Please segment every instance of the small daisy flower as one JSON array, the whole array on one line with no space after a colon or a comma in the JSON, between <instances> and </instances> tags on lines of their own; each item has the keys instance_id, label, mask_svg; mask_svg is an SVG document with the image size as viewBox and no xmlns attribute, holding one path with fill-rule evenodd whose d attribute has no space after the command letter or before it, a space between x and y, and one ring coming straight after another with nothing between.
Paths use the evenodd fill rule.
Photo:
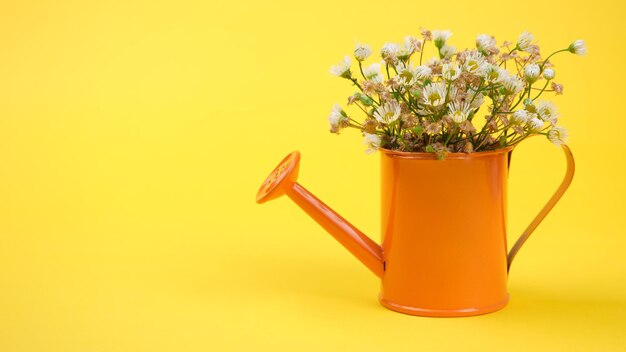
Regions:
<instances>
[{"instance_id":1,"label":"small daisy flower","mask_svg":"<svg viewBox=\"0 0 626 352\"><path fill-rule=\"evenodd\" d=\"M516 48L522 51L527 51L530 47L535 36L528 32L523 32L519 37L516 44Z\"/></svg>"},{"instance_id":2,"label":"small daisy flower","mask_svg":"<svg viewBox=\"0 0 626 352\"><path fill-rule=\"evenodd\" d=\"M420 65L422 66L417 66L414 71L414 76L418 79L422 80L430 78L432 74L432 69L429 67L425 65Z\"/></svg>"},{"instance_id":3,"label":"small daisy flower","mask_svg":"<svg viewBox=\"0 0 626 352\"><path fill-rule=\"evenodd\" d=\"M385 62L390 63L394 63L397 61L398 57L398 53L400 52L400 48L398 44L394 43L388 43L384 44L381 50L381 56Z\"/></svg>"},{"instance_id":4,"label":"small daisy flower","mask_svg":"<svg viewBox=\"0 0 626 352\"><path fill-rule=\"evenodd\" d=\"M381 140L380 136L376 135L377 134L364 133L364 144L368 147L365 152L367 154L371 154L377 151L381 144Z\"/></svg>"},{"instance_id":5,"label":"small daisy flower","mask_svg":"<svg viewBox=\"0 0 626 352\"><path fill-rule=\"evenodd\" d=\"M366 79L377 83L382 83L383 79L380 68L380 64L379 63L375 63L363 69L363 73Z\"/></svg>"},{"instance_id":6,"label":"small daisy flower","mask_svg":"<svg viewBox=\"0 0 626 352\"><path fill-rule=\"evenodd\" d=\"M437 57L434 56L427 60L426 65L432 68L434 66L438 66L442 63L441 62Z\"/></svg>"},{"instance_id":7,"label":"small daisy flower","mask_svg":"<svg viewBox=\"0 0 626 352\"><path fill-rule=\"evenodd\" d=\"M530 64L524 68L524 76L526 80L530 83L532 83L536 81L539 75L541 70L538 64Z\"/></svg>"},{"instance_id":8,"label":"small daisy flower","mask_svg":"<svg viewBox=\"0 0 626 352\"><path fill-rule=\"evenodd\" d=\"M354 51L354 55L357 61L363 61L367 59L372 53L372 51L369 46L365 44L366 45L359 44L357 43Z\"/></svg>"},{"instance_id":9,"label":"small daisy flower","mask_svg":"<svg viewBox=\"0 0 626 352\"><path fill-rule=\"evenodd\" d=\"M331 132L338 132L341 126L344 121L347 121L347 116L340 105L336 104L333 108L330 115L329 115L328 119L330 126Z\"/></svg>"},{"instance_id":10,"label":"small daisy flower","mask_svg":"<svg viewBox=\"0 0 626 352\"><path fill-rule=\"evenodd\" d=\"M547 80L552 80L555 76L555 71L551 68L546 68L545 70L544 68L543 77Z\"/></svg>"},{"instance_id":11,"label":"small daisy flower","mask_svg":"<svg viewBox=\"0 0 626 352\"><path fill-rule=\"evenodd\" d=\"M465 102L460 103L455 101L448 104L448 108L450 109L450 116L454 122L459 123L466 121L471 111L471 107L470 107L469 103Z\"/></svg>"},{"instance_id":12,"label":"small daisy flower","mask_svg":"<svg viewBox=\"0 0 626 352\"><path fill-rule=\"evenodd\" d=\"M543 129L544 125L544 121L536 117L531 117L528 122L527 125L530 132L539 132Z\"/></svg>"},{"instance_id":13,"label":"small daisy flower","mask_svg":"<svg viewBox=\"0 0 626 352\"><path fill-rule=\"evenodd\" d=\"M559 114L556 107L552 102L548 101L540 101L536 103L535 108L536 112L543 121L551 122L552 124L556 123L558 118Z\"/></svg>"},{"instance_id":14,"label":"small daisy flower","mask_svg":"<svg viewBox=\"0 0 626 352\"><path fill-rule=\"evenodd\" d=\"M576 40L576 41L570 44L568 48L569 51L577 55L585 55L587 50L585 44L583 40Z\"/></svg>"},{"instance_id":15,"label":"small daisy flower","mask_svg":"<svg viewBox=\"0 0 626 352\"><path fill-rule=\"evenodd\" d=\"M524 89L524 85L521 81L517 76L510 76L508 77L502 81L503 87L505 91L508 95L515 95L519 93Z\"/></svg>"},{"instance_id":16,"label":"small daisy flower","mask_svg":"<svg viewBox=\"0 0 626 352\"><path fill-rule=\"evenodd\" d=\"M549 132L548 131L547 137L552 143L558 146L559 146L568 142L567 141L569 136L568 130L564 128L559 126L553 126Z\"/></svg>"},{"instance_id":17,"label":"small daisy flower","mask_svg":"<svg viewBox=\"0 0 626 352\"><path fill-rule=\"evenodd\" d=\"M486 65L484 77L490 83L498 83L502 82L508 78L509 76L508 71L502 68L495 65L489 64Z\"/></svg>"},{"instance_id":18,"label":"small daisy flower","mask_svg":"<svg viewBox=\"0 0 626 352\"><path fill-rule=\"evenodd\" d=\"M495 48L496 43L495 38L486 34L481 34L477 36L476 41L476 46L479 51L483 52L487 52L491 49Z\"/></svg>"},{"instance_id":19,"label":"small daisy flower","mask_svg":"<svg viewBox=\"0 0 626 352\"><path fill-rule=\"evenodd\" d=\"M412 47L408 47L404 45L402 46L401 46L397 54L397 58L401 60L406 60L412 55L413 51L412 52Z\"/></svg>"},{"instance_id":20,"label":"small daisy flower","mask_svg":"<svg viewBox=\"0 0 626 352\"><path fill-rule=\"evenodd\" d=\"M440 53L443 58L449 58L456 53L456 48L452 46L445 45L440 49Z\"/></svg>"},{"instance_id":21,"label":"small daisy flower","mask_svg":"<svg viewBox=\"0 0 626 352\"><path fill-rule=\"evenodd\" d=\"M400 116L401 112L401 107L397 101L393 100L394 101L384 103L381 107L378 107L374 113L374 117L379 123L390 124L397 120Z\"/></svg>"},{"instance_id":22,"label":"small daisy flower","mask_svg":"<svg viewBox=\"0 0 626 352\"><path fill-rule=\"evenodd\" d=\"M460 75L461 71L457 63L446 63L448 64L443 64L442 69L442 77L448 81L453 81L457 79Z\"/></svg>"},{"instance_id":23,"label":"small daisy flower","mask_svg":"<svg viewBox=\"0 0 626 352\"><path fill-rule=\"evenodd\" d=\"M530 117L529 111L525 110L516 110L511 116L509 120L510 120L511 124L516 125L521 125L527 123Z\"/></svg>"},{"instance_id":24,"label":"small daisy flower","mask_svg":"<svg viewBox=\"0 0 626 352\"><path fill-rule=\"evenodd\" d=\"M404 44L405 48L410 49L410 53L416 52L420 52L422 47L422 40L412 36L406 36L405 38L405 42Z\"/></svg>"},{"instance_id":25,"label":"small daisy flower","mask_svg":"<svg viewBox=\"0 0 626 352\"><path fill-rule=\"evenodd\" d=\"M451 37L452 33L448 30L435 30L432 32L432 36L435 46L440 49L444 46L447 40Z\"/></svg>"},{"instance_id":26,"label":"small daisy flower","mask_svg":"<svg viewBox=\"0 0 626 352\"><path fill-rule=\"evenodd\" d=\"M351 78L350 63L350 58L349 56L345 56L344 60L340 63L339 64L332 67L331 67L330 71L333 75L349 79Z\"/></svg>"},{"instance_id":27,"label":"small daisy flower","mask_svg":"<svg viewBox=\"0 0 626 352\"><path fill-rule=\"evenodd\" d=\"M433 83L429 85L425 86L422 92L422 98L425 104L435 107L441 106L445 103L446 95L446 86L442 81L437 83Z\"/></svg>"},{"instance_id":28,"label":"small daisy flower","mask_svg":"<svg viewBox=\"0 0 626 352\"><path fill-rule=\"evenodd\" d=\"M486 72L488 67L484 57L480 52L473 51L465 57L465 61L463 67L465 71L481 76Z\"/></svg>"},{"instance_id":29,"label":"small daisy flower","mask_svg":"<svg viewBox=\"0 0 626 352\"><path fill-rule=\"evenodd\" d=\"M414 83L415 79L414 75L414 71L409 65L402 62L398 62L396 66L397 75L396 78L399 85L411 85Z\"/></svg>"}]
</instances>

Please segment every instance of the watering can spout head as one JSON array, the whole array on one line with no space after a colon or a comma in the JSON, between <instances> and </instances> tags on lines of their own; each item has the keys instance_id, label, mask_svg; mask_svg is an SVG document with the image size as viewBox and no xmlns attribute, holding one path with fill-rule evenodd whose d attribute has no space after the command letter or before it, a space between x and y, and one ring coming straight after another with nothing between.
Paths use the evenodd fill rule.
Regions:
<instances>
[{"instance_id":1,"label":"watering can spout head","mask_svg":"<svg viewBox=\"0 0 626 352\"><path fill-rule=\"evenodd\" d=\"M299 173L300 151L294 151L285 157L266 179L261 186L256 195L256 203L261 204L286 194L291 190L296 182Z\"/></svg>"},{"instance_id":2,"label":"watering can spout head","mask_svg":"<svg viewBox=\"0 0 626 352\"><path fill-rule=\"evenodd\" d=\"M285 157L266 179L261 186L256 195L256 202L261 204L273 199L286 195L335 238L367 267L378 276L382 278L384 270L382 248L303 187L297 181L299 169L300 155L299 151L294 151Z\"/></svg>"}]
</instances>

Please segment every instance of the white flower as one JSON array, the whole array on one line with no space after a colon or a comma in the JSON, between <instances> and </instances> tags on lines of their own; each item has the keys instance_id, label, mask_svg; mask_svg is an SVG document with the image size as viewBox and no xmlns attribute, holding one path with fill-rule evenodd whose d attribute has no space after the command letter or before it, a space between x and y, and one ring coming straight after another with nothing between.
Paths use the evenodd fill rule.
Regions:
<instances>
[{"instance_id":1,"label":"white flower","mask_svg":"<svg viewBox=\"0 0 626 352\"><path fill-rule=\"evenodd\" d=\"M476 41L476 45L477 49L483 52L487 52L490 49L494 48L496 44L496 42L494 38L493 37L486 34L481 34L477 36Z\"/></svg>"},{"instance_id":2,"label":"white flower","mask_svg":"<svg viewBox=\"0 0 626 352\"><path fill-rule=\"evenodd\" d=\"M368 58L372 54L372 50L370 48L368 44L362 45L357 43L354 52L355 59L359 61L363 61Z\"/></svg>"},{"instance_id":3,"label":"white flower","mask_svg":"<svg viewBox=\"0 0 626 352\"><path fill-rule=\"evenodd\" d=\"M515 95L519 93L523 90L524 86L520 79L516 76L509 76L503 80L502 83L505 90L508 95Z\"/></svg>"},{"instance_id":4,"label":"white flower","mask_svg":"<svg viewBox=\"0 0 626 352\"><path fill-rule=\"evenodd\" d=\"M446 95L446 86L442 81L437 83L432 83L429 85L425 86L422 92L422 98L425 104L435 107L441 106L445 103Z\"/></svg>"},{"instance_id":5,"label":"white flower","mask_svg":"<svg viewBox=\"0 0 626 352\"><path fill-rule=\"evenodd\" d=\"M380 136L376 135L377 134L364 133L364 144L368 147L365 152L368 154L375 153L373 152L377 151L381 144L381 140Z\"/></svg>"},{"instance_id":6,"label":"white flower","mask_svg":"<svg viewBox=\"0 0 626 352\"><path fill-rule=\"evenodd\" d=\"M539 75L541 70L538 64L530 64L524 68L524 76L528 82L532 83L536 81Z\"/></svg>"},{"instance_id":7,"label":"white flower","mask_svg":"<svg viewBox=\"0 0 626 352\"><path fill-rule=\"evenodd\" d=\"M463 66L466 71L480 76L484 75L488 68L485 58L480 52L472 51L465 57L465 61Z\"/></svg>"},{"instance_id":8,"label":"white flower","mask_svg":"<svg viewBox=\"0 0 626 352\"><path fill-rule=\"evenodd\" d=\"M556 107L552 102L548 101L540 101L536 103L535 108L537 113L542 120L550 122L553 124L557 122L557 117L558 119L559 114Z\"/></svg>"},{"instance_id":9,"label":"white flower","mask_svg":"<svg viewBox=\"0 0 626 352\"><path fill-rule=\"evenodd\" d=\"M332 67L331 66L330 72L334 75L340 77L349 78L351 77L350 66L350 57L346 55L343 61L339 64Z\"/></svg>"},{"instance_id":10,"label":"white flower","mask_svg":"<svg viewBox=\"0 0 626 352\"><path fill-rule=\"evenodd\" d=\"M398 84L403 85L412 85L414 82L414 74L413 70L409 65L402 62L398 62L396 66L397 75L396 77Z\"/></svg>"},{"instance_id":11,"label":"white flower","mask_svg":"<svg viewBox=\"0 0 626 352\"><path fill-rule=\"evenodd\" d=\"M421 80L429 78L432 74L432 70L429 66L423 65L415 67L414 75L417 79L421 79Z\"/></svg>"},{"instance_id":12,"label":"white flower","mask_svg":"<svg viewBox=\"0 0 626 352\"><path fill-rule=\"evenodd\" d=\"M389 63L393 63L397 61L399 50L400 52L400 47L395 43L385 43L382 48L381 51L381 56L385 61Z\"/></svg>"},{"instance_id":13,"label":"white flower","mask_svg":"<svg viewBox=\"0 0 626 352\"><path fill-rule=\"evenodd\" d=\"M405 39L404 48L405 46L406 50L411 52L412 53L416 52L420 52L422 47L422 41L419 39L415 37L411 36L406 36Z\"/></svg>"},{"instance_id":14,"label":"white flower","mask_svg":"<svg viewBox=\"0 0 626 352\"><path fill-rule=\"evenodd\" d=\"M434 43L434 44L437 48L441 49L449 38L451 37L452 33L448 30L435 30L432 32L432 36Z\"/></svg>"},{"instance_id":15,"label":"white flower","mask_svg":"<svg viewBox=\"0 0 626 352\"><path fill-rule=\"evenodd\" d=\"M452 46L444 45L440 50L441 56L444 58L449 58L456 52L456 48Z\"/></svg>"},{"instance_id":16,"label":"white flower","mask_svg":"<svg viewBox=\"0 0 626 352\"><path fill-rule=\"evenodd\" d=\"M469 103L465 102L460 103L458 102L452 102L447 105L450 110L450 116L455 123L461 123L467 119L471 111L471 107L470 107Z\"/></svg>"},{"instance_id":17,"label":"white flower","mask_svg":"<svg viewBox=\"0 0 626 352\"><path fill-rule=\"evenodd\" d=\"M530 47L531 44L534 39L534 35L528 32L523 32L519 37L517 41L516 46L519 50L523 51L527 51Z\"/></svg>"},{"instance_id":18,"label":"white flower","mask_svg":"<svg viewBox=\"0 0 626 352\"><path fill-rule=\"evenodd\" d=\"M448 81L453 81L457 79L459 77L461 72L459 67L457 63L446 63L448 64L443 64L442 69L442 77Z\"/></svg>"},{"instance_id":19,"label":"white flower","mask_svg":"<svg viewBox=\"0 0 626 352\"><path fill-rule=\"evenodd\" d=\"M366 79L377 83L382 83L383 79L380 69L380 65L379 63L375 63L363 69L363 73Z\"/></svg>"},{"instance_id":20,"label":"white flower","mask_svg":"<svg viewBox=\"0 0 626 352\"><path fill-rule=\"evenodd\" d=\"M347 118L345 113L340 105L336 104L328 118L329 123L331 127L331 130L336 130L339 126L342 121Z\"/></svg>"},{"instance_id":21,"label":"white flower","mask_svg":"<svg viewBox=\"0 0 626 352\"><path fill-rule=\"evenodd\" d=\"M569 135L568 131L564 128L559 126L553 126L551 130L548 133L547 138L554 144L558 146L559 146L566 143L568 139Z\"/></svg>"},{"instance_id":22,"label":"white flower","mask_svg":"<svg viewBox=\"0 0 626 352\"><path fill-rule=\"evenodd\" d=\"M447 88L449 89L448 96L446 101L448 102L462 100L460 99L459 98L459 90L453 85L451 85Z\"/></svg>"},{"instance_id":23,"label":"white flower","mask_svg":"<svg viewBox=\"0 0 626 352\"><path fill-rule=\"evenodd\" d=\"M544 125L544 122L540 119L536 117L531 117L527 125L530 132L539 132L543 129Z\"/></svg>"},{"instance_id":24,"label":"white flower","mask_svg":"<svg viewBox=\"0 0 626 352\"><path fill-rule=\"evenodd\" d=\"M434 56L429 59L428 60L426 63L427 66L436 66L440 65L440 59Z\"/></svg>"},{"instance_id":25,"label":"white flower","mask_svg":"<svg viewBox=\"0 0 626 352\"><path fill-rule=\"evenodd\" d=\"M485 69L485 79L490 83L499 83L505 81L509 76L508 72L504 69L495 65L489 64L488 63Z\"/></svg>"},{"instance_id":26,"label":"white flower","mask_svg":"<svg viewBox=\"0 0 626 352\"><path fill-rule=\"evenodd\" d=\"M511 124L516 125L520 125L524 124L528 122L530 118L530 113L526 110L516 110L511 116L509 120L510 120Z\"/></svg>"},{"instance_id":27,"label":"white flower","mask_svg":"<svg viewBox=\"0 0 626 352\"><path fill-rule=\"evenodd\" d=\"M432 70L427 66L410 67L406 64L400 61L396 66L398 83L401 85L408 85L413 86L421 80L428 78L432 75Z\"/></svg>"},{"instance_id":28,"label":"white flower","mask_svg":"<svg viewBox=\"0 0 626 352\"><path fill-rule=\"evenodd\" d=\"M543 77L547 80L550 80L554 78L555 76L555 71L551 68L546 68L543 73Z\"/></svg>"},{"instance_id":29,"label":"white flower","mask_svg":"<svg viewBox=\"0 0 626 352\"><path fill-rule=\"evenodd\" d=\"M586 51L586 46L583 40L576 40L576 41L570 44L568 48L569 51L577 55L585 55L587 50Z\"/></svg>"},{"instance_id":30,"label":"white flower","mask_svg":"<svg viewBox=\"0 0 626 352\"><path fill-rule=\"evenodd\" d=\"M397 101L393 100L393 101L384 103L381 107L378 107L374 113L374 117L378 122L386 124L390 124L397 120L401 113L401 107Z\"/></svg>"}]
</instances>

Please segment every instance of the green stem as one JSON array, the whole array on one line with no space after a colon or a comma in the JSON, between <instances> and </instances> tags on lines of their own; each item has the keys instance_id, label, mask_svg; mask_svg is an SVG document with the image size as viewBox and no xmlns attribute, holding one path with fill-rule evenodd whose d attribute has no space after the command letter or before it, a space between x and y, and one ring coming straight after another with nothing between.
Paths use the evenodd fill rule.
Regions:
<instances>
[{"instance_id":1,"label":"green stem","mask_svg":"<svg viewBox=\"0 0 626 352\"><path fill-rule=\"evenodd\" d=\"M370 114L357 102L355 102L355 106L356 104L369 118Z\"/></svg>"},{"instance_id":2,"label":"green stem","mask_svg":"<svg viewBox=\"0 0 626 352\"><path fill-rule=\"evenodd\" d=\"M515 47L509 51L509 55L513 53L514 51L518 50L518 47L517 46ZM505 65L505 69L506 67L506 61L508 60L505 60L501 62L499 66Z\"/></svg>"},{"instance_id":3,"label":"green stem","mask_svg":"<svg viewBox=\"0 0 626 352\"><path fill-rule=\"evenodd\" d=\"M350 117L349 116L350 121L354 122L356 124L361 127L362 127L362 124Z\"/></svg>"},{"instance_id":4,"label":"green stem","mask_svg":"<svg viewBox=\"0 0 626 352\"><path fill-rule=\"evenodd\" d=\"M469 103L470 107L476 97L479 93L482 86L484 82L484 80L482 77L479 85L477 89L474 94L474 95Z\"/></svg>"},{"instance_id":5,"label":"green stem","mask_svg":"<svg viewBox=\"0 0 626 352\"><path fill-rule=\"evenodd\" d=\"M564 49L558 50L551 54L544 60L540 66L540 70L543 71L543 68L544 66L552 56L558 53L562 52L569 51L569 48Z\"/></svg>"},{"instance_id":6,"label":"green stem","mask_svg":"<svg viewBox=\"0 0 626 352\"><path fill-rule=\"evenodd\" d=\"M381 103L377 101L372 97L368 95L368 94L364 92L363 88L361 86L355 78L351 78L351 80L359 89L364 95L370 99L375 103L380 106L381 104Z\"/></svg>"},{"instance_id":7,"label":"green stem","mask_svg":"<svg viewBox=\"0 0 626 352\"><path fill-rule=\"evenodd\" d=\"M367 78L364 73L362 68L362 64L361 61L358 61L359 69L362 76L364 80L367 80Z\"/></svg>"},{"instance_id":8,"label":"green stem","mask_svg":"<svg viewBox=\"0 0 626 352\"><path fill-rule=\"evenodd\" d=\"M550 81L548 79L545 84L541 90L536 97L532 99L534 101L542 94L548 85ZM529 95L530 97L530 92Z\"/></svg>"},{"instance_id":9,"label":"green stem","mask_svg":"<svg viewBox=\"0 0 626 352\"><path fill-rule=\"evenodd\" d=\"M411 111L417 116L419 121L421 122L422 120L421 116L420 116L416 110L414 110L414 109L409 101L407 101L403 94L400 91L396 93L401 97L401 98L407 105L410 110ZM409 89L405 89L409 97L410 100L410 92L407 90Z\"/></svg>"}]
</instances>

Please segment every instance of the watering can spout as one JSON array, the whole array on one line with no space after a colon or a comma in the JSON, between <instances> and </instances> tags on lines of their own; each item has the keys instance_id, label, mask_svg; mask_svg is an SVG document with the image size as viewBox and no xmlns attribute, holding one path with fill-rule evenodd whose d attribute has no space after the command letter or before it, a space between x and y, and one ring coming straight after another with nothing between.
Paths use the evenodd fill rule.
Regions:
<instances>
[{"instance_id":1,"label":"watering can spout","mask_svg":"<svg viewBox=\"0 0 626 352\"><path fill-rule=\"evenodd\" d=\"M285 157L262 184L256 196L256 202L260 204L281 196L286 195L336 239L369 269L381 279L384 271L383 256L381 247L325 204L302 186L296 182L299 169L300 153L296 151Z\"/></svg>"}]
</instances>

